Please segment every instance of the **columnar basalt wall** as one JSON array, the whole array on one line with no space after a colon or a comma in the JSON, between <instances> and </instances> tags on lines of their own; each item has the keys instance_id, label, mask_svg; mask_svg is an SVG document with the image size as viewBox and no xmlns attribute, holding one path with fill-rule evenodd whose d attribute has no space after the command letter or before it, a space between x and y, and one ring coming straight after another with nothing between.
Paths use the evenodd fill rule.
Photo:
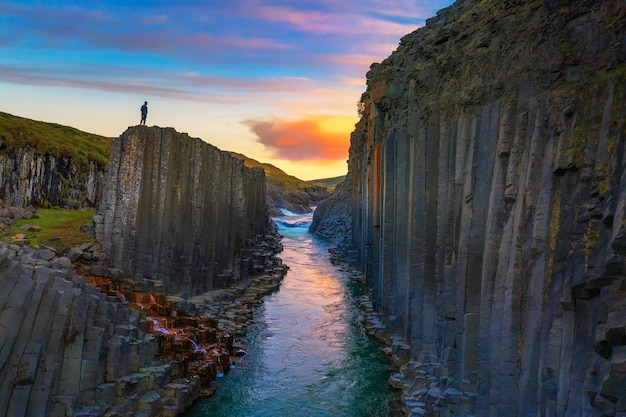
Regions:
<instances>
[{"instance_id":1,"label":"columnar basalt wall","mask_svg":"<svg viewBox=\"0 0 626 417\"><path fill-rule=\"evenodd\" d=\"M119 270L105 268L97 255L102 253L98 244L87 243L69 250L66 256L58 256L49 248L38 249L0 242L0 348L0 416L15 417L87 417L120 416L171 417L181 414L196 399L215 392L214 380L229 372L231 363L236 363L245 351L233 341L251 323L255 309L265 295L277 289L286 269L274 255L279 248L278 241L267 240L254 254L256 274L232 288L182 300L178 297L167 297L159 291L164 287L160 281L146 279L141 282L119 279ZM90 275L76 275L88 270Z\"/></svg>"},{"instance_id":2,"label":"columnar basalt wall","mask_svg":"<svg viewBox=\"0 0 626 417\"><path fill-rule=\"evenodd\" d=\"M367 76L368 87L359 106L362 117L352 137L347 181L352 211L352 240L376 306L397 336L396 347L411 346L401 383L406 390L407 407L416 414L496 416L611 416L626 413L626 279L624 264L626 237L626 3L619 1L529 1L459 1L427 22L426 26L403 38L396 52L380 64L374 64Z\"/></svg>"},{"instance_id":3,"label":"columnar basalt wall","mask_svg":"<svg viewBox=\"0 0 626 417\"><path fill-rule=\"evenodd\" d=\"M82 207L92 207L96 205L100 196L104 173L104 169L91 162L84 166L78 166L69 158L60 158L47 154L37 154L34 150L25 148L9 151L3 150L3 139L0 135L0 200L19 206L36 205L49 205L75 208Z\"/></svg>"},{"instance_id":4,"label":"columnar basalt wall","mask_svg":"<svg viewBox=\"0 0 626 417\"><path fill-rule=\"evenodd\" d=\"M147 127L131 127L112 143L110 163L106 176L103 198L96 221L96 237L108 251L115 266L133 276L163 280L170 294L190 295L231 284L243 277L251 266L245 254L267 232L268 220L265 198L265 177L262 169L244 167L243 162L196 138L192 138L171 128Z\"/></svg>"},{"instance_id":5,"label":"columnar basalt wall","mask_svg":"<svg viewBox=\"0 0 626 417\"><path fill-rule=\"evenodd\" d=\"M0 242L0 283L3 289L0 295L0 416L53 417L119 415L174 416L185 410L199 394L200 383L192 378L184 382L174 379L188 376L180 373L176 363L157 360L155 356L163 350L158 338L148 333L146 327L146 312L132 308L113 295L101 292L72 271L72 262L66 257L56 257L52 250L15 246Z\"/></svg>"}]
</instances>

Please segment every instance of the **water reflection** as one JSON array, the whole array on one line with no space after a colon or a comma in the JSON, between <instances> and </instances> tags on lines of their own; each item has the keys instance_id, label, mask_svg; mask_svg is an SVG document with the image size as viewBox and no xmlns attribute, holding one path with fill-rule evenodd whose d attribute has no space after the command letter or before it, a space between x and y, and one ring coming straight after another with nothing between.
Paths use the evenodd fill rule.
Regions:
<instances>
[{"instance_id":1,"label":"water reflection","mask_svg":"<svg viewBox=\"0 0 626 417\"><path fill-rule=\"evenodd\" d=\"M311 219L310 215L287 215L275 219L284 237L282 259L290 268L278 292L268 297L259 311L258 322L250 331L246 341L248 353L243 362L225 378L218 381L218 389L215 396L196 405L187 415L219 417L284 416L380 417L393 415L389 404L395 399L395 395L386 383L389 373L388 364L384 361L377 345L365 335L358 323L360 313L355 298L357 289L344 274L328 261L327 247L324 242L313 238L307 232Z\"/></svg>"}]
</instances>

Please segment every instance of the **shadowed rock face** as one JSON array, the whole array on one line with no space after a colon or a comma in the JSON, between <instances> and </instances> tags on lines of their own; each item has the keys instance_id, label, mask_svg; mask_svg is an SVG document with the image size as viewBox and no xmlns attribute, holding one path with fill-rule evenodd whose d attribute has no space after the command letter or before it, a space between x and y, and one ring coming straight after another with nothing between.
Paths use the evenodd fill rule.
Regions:
<instances>
[{"instance_id":1,"label":"shadowed rock face","mask_svg":"<svg viewBox=\"0 0 626 417\"><path fill-rule=\"evenodd\" d=\"M382 312L392 332L398 335L396 353L408 346L410 362L397 380L406 391L408 409L439 407L460 415L495 416L571 416L614 415L626 411L626 276L623 269L626 250L626 9L623 1L570 1L458 2L429 21L425 27L403 38L397 51L382 63L372 66L360 108L363 116L352 136L346 188L351 202L352 240L378 310Z\"/></svg>"},{"instance_id":2,"label":"shadowed rock face","mask_svg":"<svg viewBox=\"0 0 626 417\"><path fill-rule=\"evenodd\" d=\"M46 249L39 250L0 243L0 283L3 289L0 300L0 416L102 416L105 410L116 410L122 414L137 410L155 410L145 415L175 415L185 409L198 395L199 384L194 381L184 384L174 382L173 378L187 376L179 373L175 362L155 361L155 356L160 350L158 339L146 331L145 312L129 308L128 304L89 285L71 270L72 264L68 257L53 258L54 254Z\"/></svg>"},{"instance_id":3,"label":"shadowed rock face","mask_svg":"<svg viewBox=\"0 0 626 417\"><path fill-rule=\"evenodd\" d=\"M177 132L173 128L145 127L131 127L112 143L110 164L106 177L103 199L96 222L96 237L108 251L116 267L133 275L163 280L169 293L188 295L231 284L244 276L251 267L245 253L259 237L265 234L268 226L265 190L265 177L262 169L245 168L242 161L200 140Z\"/></svg>"},{"instance_id":4,"label":"shadowed rock face","mask_svg":"<svg viewBox=\"0 0 626 417\"><path fill-rule=\"evenodd\" d=\"M53 206L58 206L74 208L83 207L92 207L97 203L101 190L103 178L103 169L91 162L86 166L78 166L68 158L59 158L48 154L42 155L31 149L22 148L14 151L7 151L3 149L3 139L0 135L0 199L6 202L20 206L49 204Z\"/></svg>"}]
</instances>

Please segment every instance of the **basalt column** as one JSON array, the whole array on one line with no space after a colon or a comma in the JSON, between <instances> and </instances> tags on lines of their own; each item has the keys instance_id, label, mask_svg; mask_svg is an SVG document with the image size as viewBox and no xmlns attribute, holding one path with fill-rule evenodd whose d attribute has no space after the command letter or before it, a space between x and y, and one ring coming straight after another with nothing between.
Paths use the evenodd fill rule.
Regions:
<instances>
[{"instance_id":1,"label":"basalt column","mask_svg":"<svg viewBox=\"0 0 626 417\"><path fill-rule=\"evenodd\" d=\"M375 303L391 330L409 351L401 382L413 415L536 416L610 416L626 414L626 75L626 3L622 1L459 1L401 40L399 48L382 63L372 65L359 109L362 117L352 136L347 181L341 188L351 195L352 241Z\"/></svg>"},{"instance_id":2,"label":"basalt column","mask_svg":"<svg viewBox=\"0 0 626 417\"><path fill-rule=\"evenodd\" d=\"M163 280L170 294L189 295L230 284L242 278L245 250L252 247L258 237L265 234L268 222L265 200L265 178L263 170L244 167L243 162L196 138L192 138L171 128L147 127L131 127L113 142L110 163L106 176L104 197L99 212L103 224L97 228L97 238L107 248L116 267L126 272L131 276Z\"/></svg>"}]
</instances>

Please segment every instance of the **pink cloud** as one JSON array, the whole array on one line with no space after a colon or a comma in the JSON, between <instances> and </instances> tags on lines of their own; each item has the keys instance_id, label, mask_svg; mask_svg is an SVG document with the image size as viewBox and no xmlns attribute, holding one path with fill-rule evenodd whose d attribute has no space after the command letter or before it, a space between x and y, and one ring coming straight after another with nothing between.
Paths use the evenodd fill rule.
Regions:
<instances>
[{"instance_id":1,"label":"pink cloud","mask_svg":"<svg viewBox=\"0 0 626 417\"><path fill-rule=\"evenodd\" d=\"M232 78L203 75L199 73L186 73L177 77L180 81L196 86L219 88L219 89L230 88L250 93L293 92L304 92L317 87L311 79L303 77L282 77L260 78Z\"/></svg>"},{"instance_id":2,"label":"pink cloud","mask_svg":"<svg viewBox=\"0 0 626 417\"><path fill-rule=\"evenodd\" d=\"M375 33L377 37L384 36L391 36L395 37L412 31L417 28L417 24L403 24L357 14L353 11L347 11L341 12L329 11L306 10L277 6L259 6L256 10L258 18L271 22L281 22L289 24L300 31L316 34L348 36L363 35L370 36Z\"/></svg>"},{"instance_id":3,"label":"pink cloud","mask_svg":"<svg viewBox=\"0 0 626 417\"><path fill-rule=\"evenodd\" d=\"M149 9L145 14L132 12L121 20L115 11L101 12L78 7L38 7L14 4L0 5L0 15L12 16L19 24L4 36L0 29L0 44L19 45L26 39L30 40L30 47L74 49L83 49L90 46L100 49L111 49L136 53L170 54L176 56L194 57L199 60L207 60L212 56L223 54L230 54L236 49L242 54L261 54L265 51L278 51L292 49L292 45L279 39L252 33L248 36L243 36L237 32L219 33L211 25L216 23L208 21L199 26L203 19L199 9L188 9L190 15L184 17L189 25L183 25L173 18L162 13L150 14ZM230 14L220 17L225 22L232 16L232 9L221 12ZM201 8L204 14L208 7ZM180 11L172 9L173 14Z\"/></svg>"},{"instance_id":4,"label":"pink cloud","mask_svg":"<svg viewBox=\"0 0 626 417\"><path fill-rule=\"evenodd\" d=\"M163 87L153 84L149 84L140 82L136 82L131 79L125 79L127 81L93 80L70 78L45 74L40 71L27 68L20 68L0 67L0 80L8 81L19 84L49 86L58 86L89 89L112 92L112 91L126 93L130 92L187 100L210 103L227 104L241 104L248 101L243 97L238 97L231 95L218 95L214 94L210 95L200 92L189 91L181 88L167 87Z\"/></svg>"},{"instance_id":5,"label":"pink cloud","mask_svg":"<svg viewBox=\"0 0 626 417\"><path fill-rule=\"evenodd\" d=\"M288 23L302 31L318 34L332 34L337 33L337 20L341 19L339 16L317 11L305 11L285 7L273 6L262 6L257 9L258 17L264 20L272 22L281 22Z\"/></svg>"}]
</instances>

